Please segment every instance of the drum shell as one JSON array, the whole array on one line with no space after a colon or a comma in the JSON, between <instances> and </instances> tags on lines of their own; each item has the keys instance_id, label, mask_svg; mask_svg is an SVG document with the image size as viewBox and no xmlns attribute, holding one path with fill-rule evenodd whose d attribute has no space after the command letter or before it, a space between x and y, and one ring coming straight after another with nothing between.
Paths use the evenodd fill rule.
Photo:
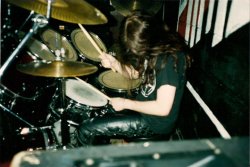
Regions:
<instances>
[{"instance_id":1,"label":"drum shell","mask_svg":"<svg viewBox=\"0 0 250 167\"><path fill-rule=\"evenodd\" d=\"M112 71L113 70L108 70L99 74L98 78L96 78L96 82L98 86L101 90L103 92L109 96L112 97L122 97L131 98L135 97L138 93L140 84L140 79L131 81L129 79L125 78L119 74ZM119 85L119 82L123 83L121 84L123 85ZM124 86L127 85L127 87Z\"/></svg>"},{"instance_id":2,"label":"drum shell","mask_svg":"<svg viewBox=\"0 0 250 167\"><path fill-rule=\"evenodd\" d=\"M95 107L84 105L80 103L73 101L75 100L70 100L70 103L68 107L69 115L70 120L71 120L77 123L81 123L82 121L96 117L101 117L105 115L108 111L108 107L110 107L107 105L99 107Z\"/></svg>"}]
</instances>

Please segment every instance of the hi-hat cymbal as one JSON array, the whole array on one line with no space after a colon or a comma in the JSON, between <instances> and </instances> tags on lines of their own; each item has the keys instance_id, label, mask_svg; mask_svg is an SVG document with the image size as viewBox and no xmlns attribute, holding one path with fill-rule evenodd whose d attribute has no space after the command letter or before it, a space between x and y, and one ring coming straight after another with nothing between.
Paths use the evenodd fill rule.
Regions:
<instances>
[{"instance_id":1,"label":"hi-hat cymbal","mask_svg":"<svg viewBox=\"0 0 250 167\"><path fill-rule=\"evenodd\" d=\"M72 23L77 23L89 25L102 24L107 23L107 19L103 13L99 10L83 0L54 0L52 1L51 10L51 17L60 20ZM26 9L35 11L35 12L40 14L45 15L47 14L47 10L48 0L8 0L6 1L10 3Z\"/></svg>"},{"instance_id":2,"label":"hi-hat cymbal","mask_svg":"<svg viewBox=\"0 0 250 167\"><path fill-rule=\"evenodd\" d=\"M120 13L124 16L128 16L133 11L137 10L141 10L145 11L150 14L153 15L157 13L162 6L163 2L164 1L156 0L125 0L127 1L121 0L111 0L112 6Z\"/></svg>"},{"instance_id":3,"label":"hi-hat cymbal","mask_svg":"<svg viewBox=\"0 0 250 167\"><path fill-rule=\"evenodd\" d=\"M25 64L21 64L17 65L17 70L23 73L35 76L52 77L71 77L88 75L93 73L97 71L98 68L95 66L87 63L71 61L35 61Z\"/></svg>"}]
</instances>

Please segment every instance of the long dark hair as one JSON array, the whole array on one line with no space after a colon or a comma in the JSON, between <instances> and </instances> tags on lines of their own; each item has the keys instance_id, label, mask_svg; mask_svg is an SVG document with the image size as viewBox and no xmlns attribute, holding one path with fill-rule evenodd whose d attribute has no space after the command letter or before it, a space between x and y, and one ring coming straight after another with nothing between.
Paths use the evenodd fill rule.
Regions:
<instances>
[{"instance_id":1,"label":"long dark hair","mask_svg":"<svg viewBox=\"0 0 250 167\"><path fill-rule=\"evenodd\" d=\"M164 22L144 13L138 11L133 13L124 19L120 32L120 45L121 47L118 59L123 65L132 66L138 71L140 76L144 75L144 80L143 84L152 83L154 78L154 71L160 70L155 68L156 61L158 56L164 56L161 68L165 66L168 55L174 58L175 62L174 66L177 66L178 57L177 56L177 52L182 51L187 55L188 51L188 48L183 39L175 32L171 32L167 26ZM144 64L147 60L147 69ZM186 60L189 61L189 59Z\"/></svg>"}]
</instances>

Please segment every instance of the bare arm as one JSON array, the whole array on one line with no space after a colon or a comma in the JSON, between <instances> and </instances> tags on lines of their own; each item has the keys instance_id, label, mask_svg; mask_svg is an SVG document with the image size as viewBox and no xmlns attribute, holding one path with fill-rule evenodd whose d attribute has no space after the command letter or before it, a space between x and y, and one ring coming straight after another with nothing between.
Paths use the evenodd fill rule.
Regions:
<instances>
[{"instance_id":1,"label":"bare arm","mask_svg":"<svg viewBox=\"0 0 250 167\"><path fill-rule=\"evenodd\" d=\"M157 91L157 99L153 101L136 101L128 99L120 98L112 98L110 103L116 111L120 111L126 109L132 110L135 111L146 114L161 116L163 116L168 115L171 110L173 103L175 95L176 89L176 87L169 85L162 85Z\"/></svg>"}]
</instances>

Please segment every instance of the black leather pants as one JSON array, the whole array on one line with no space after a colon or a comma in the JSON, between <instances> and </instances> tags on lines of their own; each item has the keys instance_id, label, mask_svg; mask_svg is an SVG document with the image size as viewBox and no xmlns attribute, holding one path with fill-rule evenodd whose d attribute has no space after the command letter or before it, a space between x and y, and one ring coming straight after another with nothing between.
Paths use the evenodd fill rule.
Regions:
<instances>
[{"instance_id":1,"label":"black leather pants","mask_svg":"<svg viewBox=\"0 0 250 167\"><path fill-rule=\"evenodd\" d=\"M119 137L129 138L136 137L149 137L155 134L150 130L150 129L148 125L144 120L140 114L135 112L118 112L111 114L107 114L101 117L97 117L86 120L80 125L77 131L78 144L81 146L91 145L95 137L101 136L110 137L114 137L112 138Z\"/></svg>"}]
</instances>

